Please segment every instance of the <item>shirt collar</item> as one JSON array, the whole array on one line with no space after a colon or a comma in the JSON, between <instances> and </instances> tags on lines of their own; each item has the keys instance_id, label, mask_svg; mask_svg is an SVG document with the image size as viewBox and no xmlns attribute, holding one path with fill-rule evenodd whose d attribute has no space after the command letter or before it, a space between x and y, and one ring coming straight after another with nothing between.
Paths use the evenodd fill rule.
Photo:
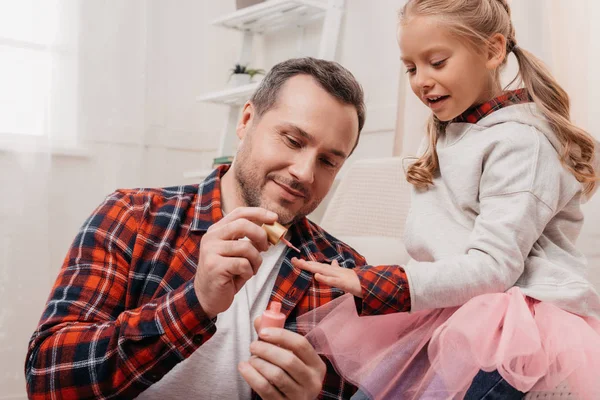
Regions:
<instances>
[{"instance_id":1,"label":"shirt collar","mask_svg":"<svg viewBox=\"0 0 600 400\"><path fill-rule=\"evenodd\" d=\"M522 88L516 90L508 91L493 99L480 105L472 107L467 110L459 116L452 120L452 122L467 123L475 124L485 117L498 110L509 106L531 102L533 102L526 89Z\"/></svg>"},{"instance_id":2,"label":"shirt collar","mask_svg":"<svg viewBox=\"0 0 600 400\"><path fill-rule=\"evenodd\" d=\"M231 166L227 165L221 165L211 172L205 180L199 185L193 220L191 226L191 231L206 231L213 224L219 221L223 216L221 205L221 179Z\"/></svg>"}]
</instances>

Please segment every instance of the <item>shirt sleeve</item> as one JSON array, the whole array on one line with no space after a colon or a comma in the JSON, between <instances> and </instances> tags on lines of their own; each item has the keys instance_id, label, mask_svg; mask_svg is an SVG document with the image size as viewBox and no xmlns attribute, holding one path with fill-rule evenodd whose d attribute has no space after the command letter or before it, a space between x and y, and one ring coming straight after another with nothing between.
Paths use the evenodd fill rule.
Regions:
<instances>
[{"instance_id":1,"label":"shirt sleeve","mask_svg":"<svg viewBox=\"0 0 600 400\"><path fill-rule=\"evenodd\" d=\"M388 265L372 266L368 265L357 269L356 271L361 283L362 296L363 295L359 309L361 316L372 315L382 315L397 312L406 312L411 310L411 301L407 275L402 267L398 265Z\"/></svg>"},{"instance_id":2,"label":"shirt sleeve","mask_svg":"<svg viewBox=\"0 0 600 400\"><path fill-rule=\"evenodd\" d=\"M118 192L109 196L86 221L73 242L55 283L38 326L29 343L25 368L28 396L32 399L59 398L101 399L110 397L133 398L160 379L178 363L186 358L216 332L215 323L204 312L196 297L192 280L160 297L142 303L140 298L132 298L127 286L131 268L138 226L143 205L136 206L128 195Z\"/></svg>"}]
</instances>

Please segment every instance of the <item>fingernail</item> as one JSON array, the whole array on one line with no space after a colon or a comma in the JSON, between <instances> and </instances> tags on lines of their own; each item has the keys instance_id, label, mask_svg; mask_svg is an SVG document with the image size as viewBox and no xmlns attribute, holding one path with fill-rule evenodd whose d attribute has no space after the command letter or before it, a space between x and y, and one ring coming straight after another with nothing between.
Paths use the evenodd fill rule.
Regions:
<instances>
[{"instance_id":1,"label":"fingernail","mask_svg":"<svg viewBox=\"0 0 600 400\"><path fill-rule=\"evenodd\" d=\"M272 329L268 328L265 328L260 331L260 336L267 337L274 335L272 334L274 333Z\"/></svg>"},{"instance_id":2,"label":"fingernail","mask_svg":"<svg viewBox=\"0 0 600 400\"><path fill-rule=\"evenodd\" d=\"M279 216L275 213L270 211L267 212L267 217L270 218L276 218Z\"/></svg>"}]
</instances>

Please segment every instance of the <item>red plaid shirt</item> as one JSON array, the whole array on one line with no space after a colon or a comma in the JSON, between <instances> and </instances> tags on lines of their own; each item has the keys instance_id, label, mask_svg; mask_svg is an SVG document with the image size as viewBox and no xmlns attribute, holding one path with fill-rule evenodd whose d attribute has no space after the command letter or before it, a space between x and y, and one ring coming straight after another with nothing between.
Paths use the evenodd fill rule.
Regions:
<instances>
[{"instance_id":1,"label":"red plaid shirt","mask_svg":"<svg viewBox=\"0 0 600 400\"><path fill-rule=\"evenodd\" d=\"M497 97L487 102L470 108L462 114L454 119L452 122L468 123L475 124L480 120L498 110L508 106L532 102L532 100L526 89L523 88L505 92Z\"/></svg>"},{"instance_id":2,"label":"red plaid shirt","mask_svg":"<svg viewBox=\"0 0 600 400\"><path fill-rule=\"evenodd\" d=\"M222 218L220 180L228 167L221 167L212 173L202 184L160 189L121 190L109 195L85 222L70 248L37 328L30 341L25 367L28 393L31 399L54 398L133 398L164 376L177 364L189 356L216 332L215 321L206 316L195 295L193 284L202 236L211 225ZM290 260L295 253L288 250L270 297L283 303L282 311L287 315L286 328L296 332L296 317L343 294L341 290L318 283L307 273L292 267ZM290 227L292 243L301 250L302 258L329 263L336 258L344 268L364 267L365 260L350 247L339 241L308 220L304 219ZM392 285L374 286L380 273L368 272L362 286L368 291L361 304L363 314L388 313L395 302L388 300L397 289ZM351 396L357 389L338 375L327 360L327 372L320 398L344 399Z\"/></svg>"}]
</instances>

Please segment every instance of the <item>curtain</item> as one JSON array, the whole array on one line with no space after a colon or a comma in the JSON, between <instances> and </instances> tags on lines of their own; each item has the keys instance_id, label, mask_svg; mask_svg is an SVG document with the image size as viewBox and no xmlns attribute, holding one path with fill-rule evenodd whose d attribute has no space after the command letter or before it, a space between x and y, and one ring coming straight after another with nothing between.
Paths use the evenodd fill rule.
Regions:
<instances>
[{"instance_id":1,"label":"curtain","mask_svg":"<svg viewBox=\"0 0 600 400\"><path fill-rule=\"evenodd\" d=\"M24 356L29 338L40 315L40 303L47 295L50 266L50 247L52 210L50 206L54 154L74 152L78 145L77 131L78 119L78 58L79 0L0 0L0 361L0 399L24 398L24 378L23 374ZM37 292L37 288L44 288L44 293Z\"/></svg>"}]
</instances>

